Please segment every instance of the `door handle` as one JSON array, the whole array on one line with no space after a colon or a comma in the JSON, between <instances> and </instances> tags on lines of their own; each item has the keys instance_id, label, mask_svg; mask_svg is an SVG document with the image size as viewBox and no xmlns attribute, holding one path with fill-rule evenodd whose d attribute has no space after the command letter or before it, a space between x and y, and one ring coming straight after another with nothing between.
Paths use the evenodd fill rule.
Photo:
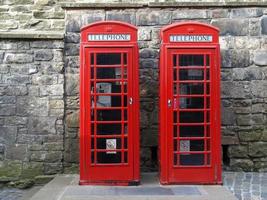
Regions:
<instances>
[{"instance_id":1,"label":"door handle","mask_svg":"<svg viewBox=\"0 0 267 200\"><path fill-rule=\"evenodd\" d=\"M133 103L133 98L131 96L129 99L129 104L132 105Z\"/></svg>"},{"instance_id":2,"label":"door handle","mask_svg":"<svg viewBox=\"0 0 267 200\"><path fill-rule=\"evenodd\" d=\"M172 102L171 99L168 99L167 104L169 108L172 106Z\"/></svg>"}]
</instances>

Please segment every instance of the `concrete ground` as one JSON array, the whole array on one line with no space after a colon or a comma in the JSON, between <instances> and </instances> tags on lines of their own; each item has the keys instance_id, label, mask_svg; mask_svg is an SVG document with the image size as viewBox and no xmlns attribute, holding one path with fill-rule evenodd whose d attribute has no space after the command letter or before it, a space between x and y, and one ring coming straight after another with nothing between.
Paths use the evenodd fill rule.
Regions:
<instances>
[{"instance_id":1,"label":"concrete ground","mask_svg":"<svg viewBox=\"0 0 267 200\"><path fill-rule=\"evenodd\" d=\"M147 173L142 175L142 185L138 186L78 186L78 175L66 175L58 176L53 180L42 188L29 200L105 200L109 199L116 200L186 200L233 200L237 199L232 193L223 186L193 185L186 185L164 186L159 185L156 173Z\"/></svg>"}]
</instances>

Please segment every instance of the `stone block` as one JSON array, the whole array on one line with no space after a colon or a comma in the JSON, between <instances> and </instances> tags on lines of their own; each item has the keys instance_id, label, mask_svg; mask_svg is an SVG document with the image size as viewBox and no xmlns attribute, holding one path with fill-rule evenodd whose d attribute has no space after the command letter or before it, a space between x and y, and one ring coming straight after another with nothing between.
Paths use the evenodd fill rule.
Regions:
<instances>
[{"instance_id":1,"label":"stone block","mask_svg":"<svg viewBox=\"0 0 267 200\"><path fill-rule=\"evenodd\" d=\"M80 34L78 33L66 33L65 36L65 42L68 43L76 43L76 44L80 42Z\"/></svg>"},{"instance_id":2,"label":"stone block","mask_svg":"<svg viewBox=\"0 0 267 200\"><path fill-rule=\"evenodd\" d=\"M31 161L41 162L54 163L61 162L62 160L62 152L60 151L33 151L35 152L31 152Z\"/></svg>"},{"instance_id":3,"label":"stone block","mask_svg":"<svg viewBox=\"0 0 267 200\"><path fill-rule=\"evenodd\" d=\"M13 104L0 104L0 115L5 116L15 115L16 111L16 106Z\"/></svg>"},{"instance_id":4,"label":"stone block","mask_svg":"<svg viewBox=\"0 0 267 200\"><path fill-rule=\"evenodd\" d=\"M47 175L59 174L63 172L63 167L62 163L44 163L44 174Z\"/></svg>"},{"instance_id":5,"label":"stone block","mask_svg":"<svg viewBox=\"0 0 267 200\"><path fill-rule=\"evenodd\" d=\"M240 142L246 142L259 141L262 135L262 131L252 130L250 131L242 131L238 132L238 134Z\"/></svg>"},{"instance_id":6,"label":"stone block","mask_svg":"<svg viewBox=\"0 0 267 200\"><path fill-rule=\"evenodd\" d=\"M79 55L79 51L80 47L79 44L69 43L68 42L65 46L65 55L68 56L77 56Z\"/></svg>"},{"instance_id":7,"label":"stone block","mask_svg":"<svg viewBox=\"0 0 267 200\"><path fill-rule=\"evenodd\" d=\"M251 64L250 59L250 54L248 50L247 49L241 50L235 50L232 49L228 50L224 50L221 52L222 62L222 68L241 68L249 66Z\"/></svg>"},{"instance_id":8,"label":"stone block","mask_svg":"<svg viewBox=\"0 0 267 200\"><path fill-rule=\"evenodd\" d=\"M228 9L215 9L211 11L211 17L214 18L227 18L229 16L229 12Z\"/></svg>"},{"instance_id":9,"label":"stone block","mask_svg":"<svg viewBox=\"0 0 267 200\"><path fill-rule=\"evenodd\" d=\"M34 56L35 61L49 61L53 59L53 52L49 50L36 50Z\"/></svg>"},{"instance_id":10,"label":"stone block","mask_svg":"<svg viewBox=\"0 0 267 200\"><path fill-rule=\"evenodd\" d=\"M170 24L171 22L171 12L169 11L162 10L162 11L144 10L141 11L136 13L136 17L137 19L136 21L137 25L142 26L157 25L161 25Z\"/></svg>"},{"instance_id":11,"label":"stone block","mask_svg":"<svg viewBox=\"0 0 267 200\"><path fill-rule=\"evenodd\" d=\"M251 91L254 97L264 98L267 97L267 91L266 89L267 85L267 81L263 80L263 81L254 80L256 81L251 81Z\"/></svg>"},{"instance_id":12,"label":"stone block","mask_svg":"<svg viewBox=\"0 0 267 200\"><path fill-rule=\"evenodd\" d=\"M74 96L78 95L79 91L79 75L77 74L66 74L65 76L66 86L65 84L65 89L66 95L70 96Z\"/></svg>"},{"instance_id":13,"label":"stone block","mask_svg":"<svg viewBox=\"0 0 267 200\"><path fill-rule=\"evenodd\" d=\"M260 8L239 8L235 9L232 9L231 12L230 17L233 18L246 18L259 17L263 15L263 10Z\"/></svg>"},{"instance_id":14,"label":"stone block","mask_svg":"<svg viewBox=\"0 0 267 200\"><path fill-rule=\"evenodd\" d=\"M81 125L79 125L80 120L79 115L79 111L74 111L70 112L67 112L66 117L66 123L67 127L73 128L77 128Z\"/></svg>"},{"instance_id":15,"label":"stone block","mask_svg":"<svg viewBox=\"0 0 267 200\"><path fill-rule=\"evenodd\" d=\"M28 126L29 130L29 134L42 134L40 135L55 134L56 132L56 126L55 128L56 117L48 116L50 117L44 117L38 116L34 117L30 116L29 118L29 122Z\"/></svg>"},{"instance_id":16,"label":"stone block","mask_svg":"<svg viewBox=\"0 0 267 200\"><path fill-rule=\"evenodd\" d=\"M63 88L63 84L54 84L56 85L40 86L40 95L43 96L62 96L64 92Z\"/></svg>"},{"instance_id":17,"label":"stone block","mask_svg":"<svg viewBox=\"0 0 267 200\"><path fill-rule=\"evenodd\" d=\"M239 99L242 98L244 99L249 98L253 95L251 95L250 83L249 82L241 81L243 82L239 82L223 81L221 85L222 90L222 94L221 92L223 98L235 98Z\"/></svg>"},{"instance_id":18,"label":"stone block","mask_svg":"<svg viewBox=\"0 0 267 200\"><path fill-rule=\"evenodd\" d=\"M234 109L229 107L222 107L221 112L221 121L222 125L232 125L236 124L236 116L234 112Z\"/></svg>"},{"instance_id":19,"label":"stone block","mask_svg":"<svg viewBox=\"0 0 267 200\"><path fill-rule=\"evenodd\" d=\"M152 30L149 28L145 27L142 27L138 28L138 40L141 41L150 41L151 39L151 34Z\"/></svg>"},{"instance_id":20,"label":"stone block","mask_svg":"<svg viewBox=\"0 0 267 200\"><path fill-rule=\"evenodd\" d=\"M80 64L80 60L78 56L69 56L65 58L66 68L79 68Z\"/></svg>"},{"instance_id":21,"label":"stone block","mask_svg":"<svg viewBox=\"0 0 267 200\"><path fill-rule=\"evenodd\" d=\"M49 102L47 98L45 97L39 98L41 97L18 97L17 100L17 113L22 116L29 116L27 115L34 116L48 116L48 111L49 109L48 104Z\"/></svg>"},{"instance_id":22,"label":"stone block","mask_svg":"<svg viewBox=\"0 0 267 200\"><path fill-rule=\"evenodd\" d=\"M22 162L20 161L13 161L5 160L7 161L0 162L0 182L6 182L11 181L18 180L20 175L21 175L22 166Z\"/></svg>"},{"instance_id":23,"label":"stone block","mask_svg":"<svg viewBox=\"0 0 267 200\"><path fill-rule=\"evenodd\" d=\"M249 35L252 36L260 36L261 34L261 25L260 18L253 18L249 19Z\"/></svg>"},{"instance_id":24,"label":"stone block","mask_svg":"<svg viewBox=\"0 0 267 200\"><path fill-rule=\"evenodd\" d=\"M106 19L108 20L112 20L125 22L135 25L136 23L136 19L135 12L133 11L125 11L117 10L113 10L111 11L107 11L106 14Z\"/></svg>"},{"instance_id":25,"label":"stone block","mask_svg":"<svg viewBox=\"0 0 267 200\"><path fill-rule=\"evenodd\" d=\"M230 147L229 145L228 154L231 159L232 158L248 158L248 146L244 145L231 145Z\"/></svg>"},{"instance_id":26,"label":"stone block","mask_svg":"<svg viewBox=\"0 0 267 200\"><path fill-rule=\"evenodd\" d=\"M250 159L231 159L230 162L230 167L232 170L239 171L252 171L254 166L253 160L252 162Z\"/></svg>"},{"instance_id":27,"label":"stone block","mask_svg":"<svg viewBox=\"0 0 267 200\"><path fill-rule=\"evenodd\" d=\"M155 59L148 58L144 59L140 59L139 61L140 63L140 67L141 69L146 68L158 68L158 59Z\"/></svg>"},{"instance_id":28,"label":"stone block","mask_svg":"<svg viewBox=\"0 0 267 200\"><path fill-rule=\"evenodd\" d=\"M4 88L4 92L3 93L7 95L14 96L23 96L29 93L28 92L27 86L21 86L15 85L17 86L13 85L15 86L8 86ZM1 95L1 90L0 93Z\"/></svg>"},{"instance_id":29,"label":"stone block","mask_svg":"<svg viewBox=\"0 0 267 200\"><path fill-rule=\"evenodd\" d=\"M259 80L263 80L265 77L265 75L260 68L255 66L250 66L252 67L242 68L234 68L233 71L233 80L240 81L244 80L242 81Z\"/></svg>"},{"instance_id":30,"label":"stone block","mask_svg":"<svg viewBox=\"0 0 267 200\"><path fill-rule=\"evenodd\" d=\"M159 56L159 52L157 50L148 48L143 49L141 50L139 56L141 56L139 57L143 59L152 58L158 58Z\"/></svg>"},{"instance_id":31,"label":"stone block","mask_svg":"<svg viewBox=\"0 0 267 200\"><path fill-rule=\"evenodd\" d=\"M77 96L67 96L66 99L66 108L73 109L78 109L79 107L79 97Z\"/></svg>"},{"instance_id":32,"label":"stone block","mask_svg":"<svg viewBox=\"0 0 267 200\"><path fill-rule=\"evenodd\" d=\"M99 21L104 21L105 19L105 14L104 10L95 10L87 11L89 10L84 11L78 10L77 11L73 10L74 11L70 11L67 13L66 22L66 32L80 32L80 28L88 24Z\"/></svg>"},{"instance_id":33,"label":"stone block","mask_svg":"<svg viewBox=\"0 0 267 200\"><path fill-rule=\"evenodd\" d=\"M237 115L237 125L244 126L252 125L253 124L251 115L249 114L242 114Z\"/></svg>"},{"instance_id":34,"label":"stone block","mask_svg":"<svg viewBox=\"0 0 267 200\"><path fill-rule=\"evenodd\" d=\"M2 79L4 83L11 85L19 85L26 84L30 83L30 80L28 75L14 74L10 75L3 75Z\"/></svg>"},{"instance_id":35,"label":"stone block","mask_svg":"<svg viewBox=\"0 0 267 200\"><path fill-rule=\"evenodd\" d=\"M64 101L61 99L53 99L49 101L49 108L52 109L63 109L64 107Z\"/></svg>"},{"instance_id":36,"label":"stone block","mask_svg":"<svg viewBox=\"0 0 267 200\"><path fill-rule=\"evenodd\" d=\"M33 17L35 17L37 19L64 19L65 15L64 11L34 11L33 13Z\"/></svg>"},{"instance_id":37,"label":"stone block","mask_svg":"<svg viewBox=\"0 0 267 200\"><path fill-rule=\"evenodd\" d=\"M262 34L267 35L267 16L266 15L262 17L261 22L261 26Z\"/></svg>"},{"instance_id":38,"label":"stone block","mask_svg":"<svg viewBox=\"0 0 267 200\"><path fill-rule=\"evenodd\" d=\"M65 148L64 157L64 161L68 163L78 163L79 161L79 145L78 138L74 138L76 139L66 139L65 142Z\"/></svg>"},{"instance_id":39,"label":"stone block","mask_svg":"<svg viewBox=\"0 0 267 200\"><path fill-rule=\"evenodd\" d=\"M14 96L0 96L0 104L12 104L16 103L16 97Z\"/></svg>"},{"instance_id":40,"label":"stone block","mask_svg":"<svg viewBox=\"0 0 267 200\"><path fill-rule=\"evenodd\" d=\"M30 42L30 46L31 48L44 49L62 49L64 48L64 44L63 41L59 40L58 41L56 40L37 40Z\"/></svg>"},{"instance_id":41,"label":"stone block","mask_svg":"<svg viewBox=\"0 0 267 200\"><path fill-rule=\"evenodd\" d=\"M267 66L267 52L265 51L257 51L254 56L254 59L253 60L255 65L262 66Z\"/></svg>"},{"instance_id":42,"label":"stone block","mask_svg":"<svg viewBox=\"0 0 267 200\"><path fill-rule=\"evenodd\" d=\"M33 62L33 56L32 54L16 53L18 54L14 53L7 53L5 54L4 63L29 63Z\"/></svg>"},{"instance_id":43,"label":"stone block","mask_svg":"<svg viewBox=\"0 0 267 200\"><path fill-rule=\"evenodd\" d=\"M172 18L173 20L188 19L204 19L210 17L208 16L208 12L207 10L191 9L177 9L179 10L175 10L174 9Z\"/></svg>"},{"instance_id":44,"label":"stone block","mask_svg":"<svg viewBox=\"0 0 267 200\"><path fill-rule=\"evenodd\" d=\"M32 84L37 85L50 85L57 84L58 78L59 77L55 74L56 75L46 75L34 74L32 77Z\"/></svg>"},{"instance_id":45,"label":"stone block","mask_svg":"<svg viewBox=\"0 0 267 200\"><path fill-rule=\"evenodd\" d=\"M12 125L10 126L15 125L26 125L28 121L28 118L27 117L13 116L8 116L10 117L5 117L5 124L8 125Z\"/></svg>"},{"instance_id":46,"label":"stone block","mask_svg":"<svg viewBox=\"0 0 267 200\"><path fill-rule=\"evenodd\" d=\"M26 161L28 160L27 149L27 143L26 145L20 144L14 144L16 145L9 146L6 150L6 158L12 160L19 160Z\"/></svg>"},{"instance_id":47,"label":"stone block","mask_svg":"<svg viewBox=\"0 0 267 200\"><path fill-rule=\"evenodd\" d=\"M249 143L249 155L253 157L266 157L267 155L267 143L265 142L252 142L254 143Z\"/></svg>"},{"instance_id":48,"label":"stone block","mask_svg":"<svg viewBox=\"0 0 267 200\"><path fill-rule=\"evenodd\" d=\"M220 35L224 35L241 36L245 36L249 34L249 26L248 28L249 20L247 19L214 19L216 20L212 20L212 25L218 27L220 30Z\"/></svg>"}]
</instances>

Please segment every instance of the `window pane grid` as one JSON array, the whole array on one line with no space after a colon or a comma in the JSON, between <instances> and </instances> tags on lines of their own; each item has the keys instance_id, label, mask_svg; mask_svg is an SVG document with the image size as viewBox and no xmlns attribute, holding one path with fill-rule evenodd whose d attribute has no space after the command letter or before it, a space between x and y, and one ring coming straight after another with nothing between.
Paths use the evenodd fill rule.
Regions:
<instances>
[{"instance_id":1,"label":"window pane grid","mask_svg":"<svg viewBox=\"0 0 267 200\"><path fill-rule=\"evenodd\" d=\"M210 79L210 73L209 54L195 55L174 54L173 57L173 107L173 143L174 147L173 158L174 167L206 166L210 164L210 134L208 133L209 129L206 128L210 126L210 99L209 101L210 95L209 87ZM203 127L202 136L197 136L201 132L194 132L194 127ZM185 132L180 129L187 126L191 128Z\"/></svg>"},{"instance_id":2,"label":"window pane grid","mask_svg":"<svg viewBox=\"0 0 267 200\"><path fill-rule=\"evenodd\" d=\"M108 164L115 165L128 163L128 118L127 93L128 89L127 68L128 58L127 53L90 53L91 65L90 69L91 75L90 84L91 90L90 94L91 98L91 118L90 122L91 126L91 165L101 165Z\"/></svg>"}]
</instances>

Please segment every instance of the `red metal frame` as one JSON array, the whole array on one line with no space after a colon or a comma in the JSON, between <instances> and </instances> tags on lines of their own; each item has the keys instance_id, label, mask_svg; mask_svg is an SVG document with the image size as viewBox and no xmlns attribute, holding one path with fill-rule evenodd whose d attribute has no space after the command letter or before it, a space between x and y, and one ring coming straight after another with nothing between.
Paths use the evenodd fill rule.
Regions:
<instances>
[{"instance_id":1,"label":"red metal frame","mask_svg":"<svg viewBox=\"0 0 267 200\"><path fill-rule=\"evenodd\" d=\"M81 33L80 60L80 185L90 184L103 185L125 185L138 184L140 181L139 158L139 95L138 64L137 28L129 24L115 21L105 21L94 23L82 28ZM114 138L121 140L120 149L116 148L113 152L121 153L121 162L117 163L97 163L98 153L111 151L106 149L97 149L97 145L98 139L107 139ZM131 37L129 41L88 41L88 34L130 34ZM121 110L121 120L117 121L101 121L91 118L91 111L96 118L98 110ZM96 60L99 53L115 53L120 54L121 60L121 64L111 65L98 65ZM121 78L103 79L99 79L95 76L91 77L91 69L96 76L98 68L104 69L107 68L120 68ZM121 106L115 107L98 107L97 103L98 96L121 96ZM121 91L118 93L100 93L96 88L98 82L112 83L119 82ZM97 124L105 124L108 126L111 124L121 124L121 133L106 134L104 135L97 134ZM124 119L124 113L127 109L127 120ZM125 135L125 124L128 125L128 131ZM124 63L124 53L127 57L127 63ZM133 98L133 104L129 103L129 98ZM127 95L126 99L127 103L124 107L125 95ZM91 130L91 123L95 129ZM90 62L92 56L93 63ZM125 70L127 75L123 75ZM124 91L127 86L127 92Z\"/></svg>"},{"instance_id":2,"label":"red metal frame","mask_svg":"<svg viewBox=\"0 0 267 200\"><path fill-rule=\"evenodd\" d=\"M196 22L185 22L169 25L161 30L161 37L163 42L160 53L160 111L159 118L160 122L159 149L160 171L160 182L163 184L222 184L221 171L221 154L220 121L220 61L219 36L219 30L212 26ZM212 42L169 42L170 35L212 35ZM202 55L204 65L198 66L180 66L179 61L180 56L186 55ZM200 70L204 77L203 80L179 80L179 70L189 70L197 69ZM204 99L203 108L180 108L180 103L181 99L186 97L189 99L200 97ZM180 127L195 126L203 127L203 136L189 137L182 137L179 135L181 130ZM194 85L199 84L203 85L203 94L181 94L179 90L182 84L188 84L190 83ZM181 140L187 140L191 143L193 141L203 141L203 149L195 151L182 151L179 145ZM200 122L191 122L181 123L179 117L182 111L193 115L200 112L204 120ZM199 155L203 163L196 165L179 163L183 158L189 155ZM174 121L174 112L177 112L176 121ZM207 64L207 55L209 58L209 67ZM173 56L176 56L176 63L174 63ZM176 80L174 80L174 71L176 74ZM207 71L209 71L209 77L207 77ZM209 99L209 108L207 105ZM175 85L176 91L173 90ZM172 102L168 105L168 101Z\"/></svg>"}]
</instances>

